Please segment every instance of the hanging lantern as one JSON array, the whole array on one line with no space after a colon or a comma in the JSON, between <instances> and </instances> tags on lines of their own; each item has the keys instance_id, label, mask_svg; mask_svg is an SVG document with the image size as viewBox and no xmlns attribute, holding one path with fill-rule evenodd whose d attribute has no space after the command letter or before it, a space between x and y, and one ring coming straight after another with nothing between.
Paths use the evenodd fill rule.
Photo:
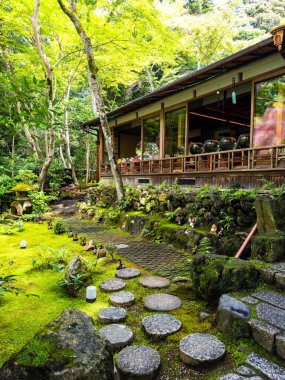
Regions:
<instances>
[{"instance_id":1,"label":"hanging lantern","mask_svg":"<svg viewBox=\"0 0 285 380\"><path fill-rule=\"evenodd\" d=\"M274 28L271 32L271 33L273 36L273 41L274 45L278 48L278 50L283 58L284 60L285 58L285 24L284 24Z\"/></svg>"}]
</instances>

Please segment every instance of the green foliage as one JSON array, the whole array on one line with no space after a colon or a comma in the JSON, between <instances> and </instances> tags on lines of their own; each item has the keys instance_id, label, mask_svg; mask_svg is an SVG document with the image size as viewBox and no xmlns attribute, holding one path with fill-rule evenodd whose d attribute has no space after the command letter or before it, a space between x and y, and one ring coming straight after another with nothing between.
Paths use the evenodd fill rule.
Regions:
<instances>
[{"instance_id":1,"label":"green foliage","mask_svg":"<svg viewBox=\"0 0 285 380\"><path fill-rule=\"evenodd\" d=\"M20 183L18 184L12 188L13 191L22 192L28 192L33 190L35 189L31 186L25 183Z\"/></svg>"},{"instance_id":2,"label":"green foliage","mask_svg":"<svg viewBox=\"0 0 285 380\"><path fill-rule=\"evenodd\" d=\"M42 253L40 253L38 257L34 258L32 258L32 265L33 269L38 270L44 270L51 269L59 272L63 272L64 270L65 265L69 256L69 252L65 249L55 249L51 247L41 247L43 246L39 247L41 249Z\"/></svg>"},{"instance_id":3,"label":"green foliage","mask_svg":"<svg viewBox=\"0 0 285 380\"><path fill-rule=\"evenodd\" d=\"M31 170L20 169L17 174L16 179L23 183L28 184L26 185L31 185L35 184L38 180L39 179L37 175Z\"/></svg>"},{"instance_id":4,"label":"green foliage","mask_svg":"<svg viewBox=\"0 0 285 380\"><path fill-rule=\"evenodd\" d=\"M82 274L76 274L70 276L70 279L63 279L59 282L59 286L63 288L67 291L67 293L74 297L76 297L77 294L80 288L84 285L85 281L85 276Z\"/></svg>"},{"instance_id":5,"label":"green foliage","mask_svg":"<svg viewBox=\"0 0 285 380\"><path fill-rule=\"evenodd\" d=\"M198 189L200 190L197 191L196 198L199 202L201 200L205 197L212 194L219 194L221 190L221 188L219 187L211 187L210 185L206 184L206 185Z\"/></svg>"},{"instance_id":6,"label":"green foliage","mask_svg":"<svg viewBox=\"0 0 285 380\"><path fill-rule=\"evenodd\" d=\"M14 286L14 283L16 275L0 275L0 297L5 295L7 293L12 293L18 295L20 291L20 289Z\"/></svg>"},{"instance_id":7,"label":"green foliage","mask_svg":"<svg viewBox=\"0 0 285 380\"><path fill-rule=\"evenodd\" d=\"M12 191L12 187L15 186L15 180L8 175L6 174L2 174L0 177L0 199L5 195L6 195Z\"/></svg>"},{"instance_id":8,"label":"green foliage","mask_svg":"<svg viewBox=\"0 0 285 380\"><path fill-rule=\"evenodd\" d=\"M210 239L206 236L204 237L203 237L196 248L193 253L200 254L210 254L212 249Z\"/></svg>"},{"instance_id":9,"label":"green foliage","mask_svg":"<svg viewBox=\"0 0 285 380\"><path fill-rule=\"evenodd\" d=\"M29 197L31 201L33 208L33 213L38 214L44 213L50 210L48 203L54 198L52 197L47 195L42 191L33 191L29 193Z\"/></svg>"},{"instance_id":10,"label":"green foliage","mask_svg":"<svg viewBox=\"0 0 285 380\"><path fill-rule=\"evenodd\" d=\"M233 216L229 215L228 216L225 212L221 212L221 215L222 219L220 221L220 225L221 223L223 227L226 232L230 232L233 228L235 224L235 221Z\"/></svg>"},{"instance_id":11,"label":"green foliage","mask_svg":"<svg viewBox=\"0 0 285 380\"><path fill-rule=\"evenodd\" d=\"M56 218L54 221L53 225L53 229L54 233L58 235L62 234L66 232L66 229L64 224L62 218Z\"/></svg>"}]
</instances>

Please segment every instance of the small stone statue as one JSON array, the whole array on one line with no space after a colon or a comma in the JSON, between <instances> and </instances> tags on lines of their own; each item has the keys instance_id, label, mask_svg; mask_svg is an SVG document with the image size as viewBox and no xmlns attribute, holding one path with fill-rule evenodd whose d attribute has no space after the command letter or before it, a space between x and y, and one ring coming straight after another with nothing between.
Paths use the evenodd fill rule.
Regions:
<instances>
[{"instance_id":1,"label":"small stone statue","mask_svg":"<svg viewBox=\"0 0 285 380\"><path fill-rule=\"evenodd\" d=\"M68 237L71 238L74 236L74 235L72 230L69 226Z\"/></svg>"},{"instance_id":2,"label":"small stone statue","mask_svg":"<svg viewBox=\"0 0 285 380\"><path fill-rule=\"evenodd\" d=\"M97 254L98 249L96 245L95 244L93 251L94 255L98 255Z\"/></svg>"},{"instance_id":3,"label":"small stone statue","mask_svg":"<svg viewBox=\"0 0 285 380\"><path fill-rule=\"evenodd\" d=\"M52 221L50 220L48 220L48 229L51 230L53 226L52 225Z\"/></svg>"},{"instance_id":4,"label":"small stone statue","mask_svg":"<svg viewBox=\"0 0 285 380\"><path fill-rule=\"evenodd\" d=\"M106 257L107 252L105 248L101 245L100 246L100 247L97 251L97 259L101 258Z\"/></svg>"},{"instance_id":5,"label":"small stone statue","mask_svg":"<svg viewBox=\"0 0 285 380\"><path fill-rule=\"evenodd\" d=\"M90 251L94 249L94 244L93 240L89 240L89 241L86 247L85 246L85 251Z\"/></svg>"},{"instance_id":6,"label":"small stone statue","mask_svg":"<svg viewBox=\"0 0 285 380\"><path fill-rule=\"evenodd\" d=\"M215 235L217 234L217 228L216 224L213 224L211 227L211 228L210 232Z\"/></svg>"},{"instance_id":7,"label":"small stone statue","mask_svg":"<svg viewBox=\"0 0 285 380\"><path fill-rule=\"evenodd\" d=\"M76 232L75 234L74 232L73 237L73 241L78 241L79 239Z\"/></svg>"},{"instance_id":8,"label":"small stone statue","mask_svg":"<svg viewBox=\"0 0 285 380\"><path fill-rule=\"evenodd\" d=\"M118 269L118 270L126 268L126 266L122 263L121 259L117 260L119 261L119 264L116 269Z\"/></svg>"},{"instance_id":9,"label":"small stone statue","mask_svg":"<svg viewBox=\"0 0 285 380\"><path fill-rule=\"evenodd\" d=\"M80 244L81 246L85 246L86 244L86 237L80 237L79 240L80 240Z\"/></svg>"},{"instance_id":10,"label":"small stone statue","mask_svg":"<svg viewBox=\"0 0 285 380\"><path fill-rule=\"evenodd\" d=\"M196 218L191 216L190 218L189 216L188 222L189 220L189 224L191 228L194 228L196 224Z\"/></svg>"},{"instance_id":11,"label":"small stone statue","mask_svg":"<svg viewBox=\"0 0 285 380\"><path fill-rule=\"evenodd\" d=\"M218 236L221 237L223 236L223 227L221 227L218 233Z\"/></svg>"}]
</instances>

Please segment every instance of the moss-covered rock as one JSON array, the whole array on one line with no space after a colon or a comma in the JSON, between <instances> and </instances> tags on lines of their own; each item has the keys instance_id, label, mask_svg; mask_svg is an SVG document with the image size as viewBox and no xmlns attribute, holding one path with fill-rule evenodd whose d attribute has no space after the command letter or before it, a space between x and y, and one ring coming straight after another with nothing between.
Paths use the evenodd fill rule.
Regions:
<instances>
[{"instance_id":1,"label":"moss-covered rock","mask_svg":"<svg viewBox=\"0 0 285 380\"><path fill-rule=\"evenodd\" d=\"M86 380L109 380L113 379L113 360L112 356L106 347L106 343L99 333L95 330L92 319L86 314L75 309L66 309L59 318L49 324L42 330L15 355L8 361L4 365L0 371L0 378L4 380L46 379L71 380L79 379Z\"/></svg>"},{"instance_id":2,"label":"moss-covered rock","mask_svg":"<svg viewBox=\"0 0 285 380\"><path fill-rule=\"evenodd\" d=\"M200 254L195 257L192 263L191 272L194 291L202 298L207 300L213 303L216 302L221 295L228 292L251 288L254 288L258 285L259 273L253 264L247 261L211 254Z\"/></svg>"},{"instance_id":3,"label":"moss-covered rock","mask_svg":"<svg viewBox=\"0 0 285 380\"><path fill-rule=\"evenodd\" d=\"M271 262L275 262L279 261L284 260L285 256L285 234L282 232L273 234L269 234L257 235L252 238L251 245L251 258L264 261Z\"/></svg>"}]
</instances>

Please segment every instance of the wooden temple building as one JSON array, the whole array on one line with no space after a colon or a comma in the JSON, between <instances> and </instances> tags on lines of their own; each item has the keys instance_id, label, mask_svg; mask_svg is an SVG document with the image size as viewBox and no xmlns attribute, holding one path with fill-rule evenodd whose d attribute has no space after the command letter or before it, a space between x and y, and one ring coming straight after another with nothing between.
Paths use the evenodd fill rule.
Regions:
<instances>
[{"instance_id":1,"label":"wooden temple building","mask_svg":"<svg viewBox=\"0 0 285 380\"><path fill-rule=\"evenodd\" d=\"M258 186L260 178L265 178L278 184L285 183L285 77L284 28L279 26L271 37L199 70L190 73L170 83L108 113L108 117L118 161L124 182L134 185L150 183L156 185L164 181L170 184L177 178L179 184L201 186L205 184L228 186L235 182L247 187ZM105 182L112 182L112 177L99 121L96 119L82 124L88 130L97 129L99 137L98 158L98 177Z\"/></svg>"}]
</instances>

